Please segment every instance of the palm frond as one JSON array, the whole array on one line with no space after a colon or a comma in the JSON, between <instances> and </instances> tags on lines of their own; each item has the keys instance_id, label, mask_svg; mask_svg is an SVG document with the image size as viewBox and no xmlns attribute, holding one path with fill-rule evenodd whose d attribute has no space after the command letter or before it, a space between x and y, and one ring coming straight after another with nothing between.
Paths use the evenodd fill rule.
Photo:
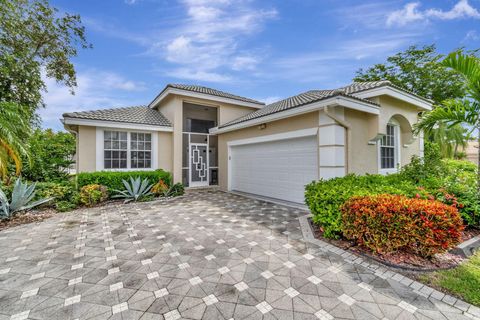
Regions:
<instances>
[{"instance_id":1,"label":"palm frond","mask_svg":"<svg viewBox=\"0 0 480 320\"><path fill-rule=\"evenodd\" d=\"M443 106L438 106L433 110L423 115L418 123L413 127L417 133L421 131L430 131L435 128L438 124L442 123L451 127L460 124L464 124L477 127L479 123L479 118L480 106L477 102L468 100L455 100L449 100L445 101Z\"/></svg>"},{"instance_id":2,"label":"palm frond","mask_svg":"<svg viewBox=\"0 0 480 320\"><path fill-rule=\"evenodd\" d=\"M465 54L461 51L457 51L449 54L441 63L446 67L451 68L463 76L466 84L466 92L469 97L474 100L480 101L480 58L474 55L469 55Z\"/></svg>"},{"instance_id":3,"label":"palm frond","mask_svg":"<svg viewBox=\"0 0 480 320\"><path fill-rule=\"evenodd\" d=\"M459 73L468 81L475 79L480 79L480 59L473 55L466 55L461 51L457 51L449 54L441 63L446 67L451 68Z\"/></svg>"}]
</instances>

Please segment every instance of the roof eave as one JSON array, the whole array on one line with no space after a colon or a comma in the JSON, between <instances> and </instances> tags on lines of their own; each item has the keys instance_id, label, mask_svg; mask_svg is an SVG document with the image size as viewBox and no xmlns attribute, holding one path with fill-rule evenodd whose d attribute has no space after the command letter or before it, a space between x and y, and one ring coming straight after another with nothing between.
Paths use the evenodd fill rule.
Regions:
<instances>
[{"instance_id":1,"label":"roof eave","mask_svg":"<svg viewBox=\"0 0 480 320\"><path fill-rule=\"evenodd\" d=\"M322 109L326 106L340 106L368 113L377 115L380 113L378 105L372 102L364 101L354 97L350 97L343 94L338 94L333 96L300 106L288 109L257 118L222 127L217 127L210 129L210 134L220 134L261 124L276 121Z\"/></svg>"},{"instance_id":2,"label":"roof eave","mask_svg":"<svg viewBox=\"0 0 480 320\"><path fill-rule=\"evenodd\" d=\"M109 128L127 129L131 130L150 131L154 131L173 132L173 126L163 126L157 125L127 122L100 120L86 119L82 118L66 117L64 116L61 120L64 126L69 125L89 126Z\"/></svg>"},{"instance_id":3,"label":"roof eave","mask_svg":"<svg viewBox=\"0 0 480 320\"><path fill-rule=\"evenodd\" d=\"M433 101L421 97L391 85L386 84L378 87L364 90L350 94L359 98L365 99L383 95L387 95L406 102L416 106L420 109L427 111L432 110L433 105Z\"/></svg>"},{"instance_id":4,"label":"roof eave","mask_svg":"<svg viewBox=\"0 0 480 320\"><path fill-rule=\"evenodd\" d=\"M180 95L189 97L202 99L219 102L231 104L253 108L258 109L263 108L266 104L258 103L248 102L230 98L221 97L214 95L202 93L195 92L187 90L176 88L171 87L167 85L161 92L153 101L148 104L148 107L152 108L159 104L163 100L170 95Z\"/></svg>"}]
</instances>

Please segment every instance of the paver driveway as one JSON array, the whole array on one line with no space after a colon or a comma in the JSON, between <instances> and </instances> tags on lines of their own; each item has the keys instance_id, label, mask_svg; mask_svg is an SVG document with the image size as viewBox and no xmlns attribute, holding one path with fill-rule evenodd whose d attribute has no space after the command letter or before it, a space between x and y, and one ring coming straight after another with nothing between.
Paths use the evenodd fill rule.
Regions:
<instances>
[{"instance_id":1,"label":"paver driveway","mask_svg":"<svg viewBox=\"0 0 480 320\"><path fill-rule=\"evenodd\" d=\"M73 213L62 214L36 225L26 225L0 232L0 319L163 319L231 319L458 319L467 318L461 310L432 298L428 299L415 293L409 288L391 279L385 280L364 267L346 262L340 256L303 241L298 218L306 214L302 211L215 191L194 192L166 203L154 202L80 210Z\"/></svg>"}]
</instances>

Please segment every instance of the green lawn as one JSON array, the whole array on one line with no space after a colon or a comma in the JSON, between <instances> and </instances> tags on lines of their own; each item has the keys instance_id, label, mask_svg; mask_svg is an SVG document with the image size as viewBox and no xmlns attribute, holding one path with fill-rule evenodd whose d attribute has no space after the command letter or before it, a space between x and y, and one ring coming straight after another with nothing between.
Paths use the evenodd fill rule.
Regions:
<instances>
[{"instance_id":1,"label":"green lawn","mask_svg":"<svg viewBox=\"0 0 480 320\"><path fill-rule=\"evenodd\" d=\"M468 261L453 269L440 271L421 277L429 283L438 287L441 287L447 290L461 298L465 301L477 306L480 306L480 250L474 255Z\"/></svg>"}]
</instances>

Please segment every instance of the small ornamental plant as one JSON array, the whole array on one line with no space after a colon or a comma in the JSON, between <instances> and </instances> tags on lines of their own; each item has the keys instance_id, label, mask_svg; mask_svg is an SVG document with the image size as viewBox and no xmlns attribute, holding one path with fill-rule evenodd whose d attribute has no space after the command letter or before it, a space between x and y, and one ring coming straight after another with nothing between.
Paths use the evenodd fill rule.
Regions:
<instances>
[{"instance_id":1,"label":"small ornamental plant","mask_svg":"<svg viewBox=\"0 0 480 320\"><path fill-rule=\"evenodd\" d=\"M152 187L151 192L157 196L163 195L165 192L169 190L169 186L162 180L164 179L161 179Z\"/></svg>"},{"instance_id":2,"label":"small ornamental plant","mask_svg":"<svg viewBox=\"0 0 480 320\"><path fill-rule=\"evenodd\" d=\"M380 195L354 197L350 199L341 207L343 228L343 234L345 238L355 241L359 245L364 246L379 254L389 254L401 251L415 254L429 259L436 254L445 252L456 245L461 241L461 234L464 228L463 223L455 202L449 205L434 200L415 198L409 198L399 195L380 194Z\"/></svg>"},{"instance_id":3,"label":"small ornamental plant","mask_svg":"<svg viewBox=\"0 0 480 320\"><path fill-rule=\"evenodd\" d=\"M80 202L85 205L88 206L93 206L108 199L108 191L107 187L102 185L96 184L92 184L84 186L80 189Z\"/></svg>"}]
</instances>

